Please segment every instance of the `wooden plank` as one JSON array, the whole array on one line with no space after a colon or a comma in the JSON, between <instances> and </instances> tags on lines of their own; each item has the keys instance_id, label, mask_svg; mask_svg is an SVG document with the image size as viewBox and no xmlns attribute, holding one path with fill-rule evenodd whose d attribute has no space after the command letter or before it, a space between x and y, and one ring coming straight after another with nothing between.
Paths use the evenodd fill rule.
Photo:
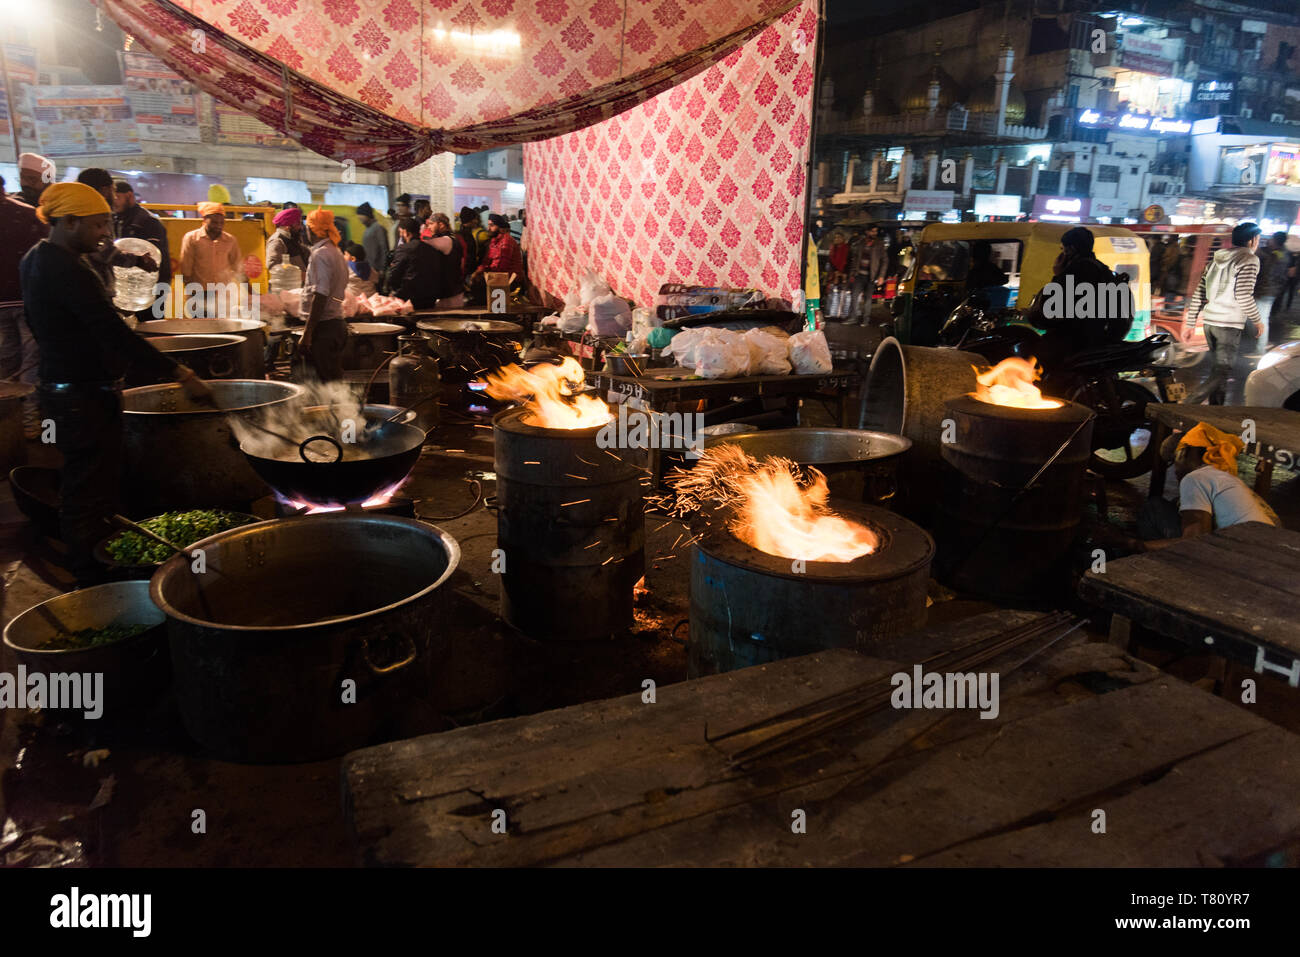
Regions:
<instances>
[{"instance_id":1,"label":"wooden plank","mask_svg":"<svg viewBox=\"0 0 1300 957\"><path fill-rule=\"evenodd\" d=\"M644 705L637 696L368 749L345 758L345 779L354 829L367 862L389 864L891 863L906 854L931 853L1033 816L1082 794L1108 793L1201 751L1260 728L1258 719L1121 657L1109 644L1081 644L1046 655L1031 673L1007 681L999 721L982 721L975 713L911 712L887 725L848 730L786 764L746 776L728 769L725 752L703 740L704 724L734 726L898 667L840 651L812 656L662 689L658 705ZM504 807L512 829L508 836L490 834L490 811ZM809 834L790 834L790 809L808 810ZM1084 687L1100 677L1123 689L1096 697Z\"/></svg>"},{"instance_id":2,"label":"wooden plank","mask_svg":"<svg viewBox=\"0 0 1300 957\"><path fill-rule=\"evenodd\" d=\"M918 861L922 866L1063 866L1140 867L1153 862L1170 867L1233 866L1287 845L1300 836L1300 757L1295 749L1296 736L1280 728L1266 727L1178 764L1157 779L1122 795L1059 810L1051 820L964 843ZM1093 833L1093 803L1106 812L1106 833Z\"/></svg>"},{"instance_id":3,"label":"wooden plank","mask_svg":"<svg viewBox=\"0 0 1300 957\"><path fill-rule=\"evenodd\" d=\"M1174 429L1186 430L1203 421L1231 434L1240 435L1243 430L1243 420L1254 419L1256 440L1262 444L1300 453L1300 413L1291 410L1267 407L1239 406L1210 406L1169 403L1149 403L1146 407L1147 414Z\"/></svg>"}]
</instances>

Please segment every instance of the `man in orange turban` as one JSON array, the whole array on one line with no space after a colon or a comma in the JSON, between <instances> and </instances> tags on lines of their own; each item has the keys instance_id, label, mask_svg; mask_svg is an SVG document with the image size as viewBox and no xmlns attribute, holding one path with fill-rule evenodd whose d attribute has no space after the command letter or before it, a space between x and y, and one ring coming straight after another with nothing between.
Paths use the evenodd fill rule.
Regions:
<instances>
[{"instance_id":1,"label":"man in orange turban","mask_svg":"<svg viewBox=\"0 0 1300 957\"><path fill-rule=\"evenodd\" d=\"M306 325L299 346L304 361L309 364L307 370L323 382L343 379L342 356L347 336L347 325L341 313L350 271L338 244L341 237L330 211L319 208L306 217L313 241L302 291L301 314L306 317Z\"/></svg>"},{"instance_id":2,"label":"man in orange turban","mask_svg":"<svg viewBox=\"0 0 1300 957\"><path fill-rule=\"evenodd\" d=\"M122 509L119 504L123 438L121 385L127 369L160 379L177 379L190 397L211 401L212 391L192 373L128 328L109 299L105 287L85 258L111 239L113 232L111 207L97 189L82 183L59 183L44 190L36 215L51 226L50 237L35 244L21 260L20 273L26 320L40 348L40 405L44 417L53 421L53 442L62 454L60 524L67 551L67 566L82 586L102 579L104 568L93 556L94 545L113 530L107 518ZM202 463L185 463L185 467L202 467Z\"/></svg>"},{"instance_id":3,"label":"man in orange turban","mask_svg":"<svg viewBox=\"0 0 1300 957\"><path fill-rule=\"evenodd\" d=\"M207 318L234 318L228 315L217 315L219 304L235 302L238 298L228 286L243 280L240 271L242 255L235 237L224 230L225 216L224 207L220 203L206 201L196 204L204 225L184 235L182 239L180 261L185 284L198 283L205 294L203 298L186 292L187 309L192 311L198 308L202 300L206 300L203 311ZM217 294L217 287L226 287L221 294Z\"/></svg>"}]
</instances>

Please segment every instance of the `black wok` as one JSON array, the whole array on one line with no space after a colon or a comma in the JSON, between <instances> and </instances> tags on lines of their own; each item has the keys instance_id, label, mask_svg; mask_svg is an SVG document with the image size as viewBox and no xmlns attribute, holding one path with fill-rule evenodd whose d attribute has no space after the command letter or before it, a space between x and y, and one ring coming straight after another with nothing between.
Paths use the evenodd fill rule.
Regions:
<instances>
[{"instance_id":1,"label":"black wok","mask_svg":"<svg viewBox=\"0 0 1300 957\"><path fill-rule=\"evenodd\" d=\"M273 454L259 446L259 454L250 451L247 443L241 443L241 450L256 473L281 497L313 504L359 504L402 482L418 460L427 433L413 425L384 421L398 410L369 404L364 410L365 420L364 437L358 429L356 444L343 444L345 458L336 462L303 461L295 444L276 445ZM337 436L338 428L326 407L304 409L305 435L314 432Z\"/></svg>"}]
</instances>

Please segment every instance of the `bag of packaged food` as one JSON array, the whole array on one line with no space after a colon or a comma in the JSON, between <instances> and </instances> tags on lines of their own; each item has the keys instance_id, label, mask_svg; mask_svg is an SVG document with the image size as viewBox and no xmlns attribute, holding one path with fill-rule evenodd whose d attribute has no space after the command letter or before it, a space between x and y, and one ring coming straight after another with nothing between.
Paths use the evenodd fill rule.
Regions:
<instances>
[{"instance_id":1,"label":"bag of packaged food","mask_svg":"<svg viewBox=\"0 0 1300 957\"><path fill-rule=\"evenodd\" d=\"M796 374L823 374L831 372L833 367L828 343L822 330L808 330L791 336L788 341L790 361Z\"/></svg>"},{"instance_id":2,"label":"bag of packaged food","mask_svg":"<svg viewBox=\"0 0 1300 957\"><path fill-rule=\"evenodd\" d=\"M588 323L594 334L602 336L622 336L632 325L632 311L627 301L610 292L594 299L590 302L588 310Z\"/></svg>"},{"instance_id":3,"label":"bag of packaged food","mask_svg":"<svg viewBox=\"0 0 1300 957\"><path fill-rule=\"evenodd\" d=\"M762 330L758 329L750 329L742 334L750 353L750 375L781 375L788 374L792 368L788 353L787 340Z\"/></svg>"},{"instance_id":4,"label":"bag of packaged food","mask_svg":"<svg viewBox=\"0 0 1300 957\"><path fill-rule=\"evenodd\" d=\"M706 331L701 341L695 348L695 372L705 378L732 378L750 375L751 359L749 345L742 333L726 330L710 329Z\"/></svg>"}]
</instances>

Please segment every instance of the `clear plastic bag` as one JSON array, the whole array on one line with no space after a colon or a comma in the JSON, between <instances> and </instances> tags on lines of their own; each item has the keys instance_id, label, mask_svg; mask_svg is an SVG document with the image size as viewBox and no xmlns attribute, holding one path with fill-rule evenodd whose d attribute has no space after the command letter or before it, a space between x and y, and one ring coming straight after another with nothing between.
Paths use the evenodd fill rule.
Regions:
<instances>
[{"instance_id":1,"label":"clear plastic bag","mask_svg":"<svg viewBox=\"0 0 1300 957\"><path fill-rule=\"evenodd\" d=\"M695 372L702 377L719 379L740 377L750 375L751 359L749 344L743 335L734 331L710 329L706 331L701 341L695 348Z\"/></svg>"},{"instance_id":2,"label":"clear plastic bag","mask_svg":"<svg viewBox=\"0 0 1300 957\"><path fill-rule=\"evenodd\" d=\"M743 333L750 355L750 375L781 375L788 374L792 367L788 352L788 345L786 340L771 333L758 329L752 329Z\"/></svg>"},{"instance_id":3,"label":"clear plastic bag","mask_svg":"<svg viewBox=\"0 0 1300 957\"><path fill-rule=\"evenodd\" d=\"M831 372L833 367L828 343L822 330L809 330L792 335L789 340L789 358L796 374L823 374Z\"/></svg>"}]
</instances>

